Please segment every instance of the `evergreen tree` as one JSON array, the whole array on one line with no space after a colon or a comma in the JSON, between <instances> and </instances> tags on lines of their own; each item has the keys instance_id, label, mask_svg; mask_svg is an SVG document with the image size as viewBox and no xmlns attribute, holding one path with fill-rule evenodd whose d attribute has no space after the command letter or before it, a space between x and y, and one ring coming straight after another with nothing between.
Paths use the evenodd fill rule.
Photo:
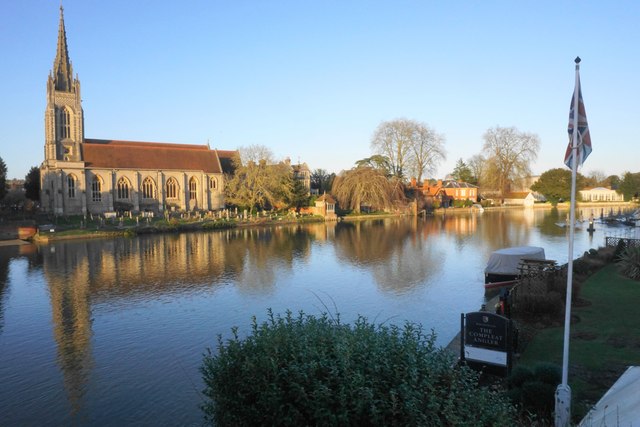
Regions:
<instances>
[{"instance_id":1,"label":"evergreen tree","mask_svg":"<svg viewBox=\"0 0 640 427\"><path fill-rule=\"evenodd\" d=\"M639 197L640 193L640 173L624 172L623 178L618 187L617 192L624 195L624 201L630 201Z\"/></svg>"},{"instance_id":2,"label":"evergreen tree","mask_svg":"<svg viewBox=\"0 0 640 427\"><path fill-rule=\"evenodd\" d=\"M290 201L290 206L295 208L298 213L300 208L308 205L309 201L309 194L308 190L302 181L298 179L293 179L291 184Z\"/></svg>"},{"instance_id":3,"label":"evergreen tree","mask_svg":"<svg viewBox=\"0 0 640 427\"><path fill-rule=\"evenodd\" d=\"M5 196L7 192L6 184L6 180L7 168L5 163L1 157L0 159L0 200L4 199Z\"/></svg>"},{"instance_id":4,"label":"evergreen tree","mask_svg":"<svg viewBox=\"0 0 640 427\"><path fill-rule=\"evenodd\" d=\"M40 169L35 166L30 169L28 173L25 177L24 188L26 192L25 196L29 199L33 201L39 201L40 191Z\"/></svg>"},{"instance_id":5,"label":"evergreen tree","mask_svg":"<svg viewBox=\"0 0 640 427\"><path fill-rule=\"evenodd\" d=\"M476 185L477 182L475 182L474 175L470 167L460 158L457 162L455 167L451 175L456 180Z\"/></svg>"},{"instance_id":6,"label":"evergreen tree","mask_svg":"<svg viewBox=\"0 0 640 427\"><path fill-rule=\"evenodd\" d=\"M531 186L531 190L542 194L554 207L560 200L569 201L571 197L571 171L566 168L554 168L543 173L538 180ZM578 173L576 177L576 192L584 187L584 177Z\"/></svg>"}]
</instances>

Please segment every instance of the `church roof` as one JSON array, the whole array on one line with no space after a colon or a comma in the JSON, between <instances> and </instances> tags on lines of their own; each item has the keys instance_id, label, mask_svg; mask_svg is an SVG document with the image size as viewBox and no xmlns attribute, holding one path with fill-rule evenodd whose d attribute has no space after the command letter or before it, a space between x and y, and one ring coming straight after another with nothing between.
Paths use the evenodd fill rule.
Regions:
<instances>
[{"instance_id":1,"label":"church roof","mask_svg":"<svg viewBox=\"0 0 640 427\"><path fill-rule=\"evenodd\" d=\"M83 158L87 168L128 169L145 169L168 170L201 171L208 173L222 173L222 167L218 153L222 154L222 151L210 150L207 145L195 145L149 142L118 141L112 140L85 139L83 146Z\"/></svg>"}]
</instances>

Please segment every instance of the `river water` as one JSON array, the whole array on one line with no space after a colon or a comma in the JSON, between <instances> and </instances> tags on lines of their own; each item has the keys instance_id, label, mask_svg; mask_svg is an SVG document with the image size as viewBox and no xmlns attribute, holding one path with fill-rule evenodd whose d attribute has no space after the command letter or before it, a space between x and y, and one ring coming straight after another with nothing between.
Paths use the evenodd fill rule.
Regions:
<instances>
[{"instance_id":1,"label":"river water","mask_svg":"<svg viewBox=\"0 0 640 427\"><path fill-rule=\"evenodd\" d=\"M350 323L360 314L377 323L417 322L437 333L439 345L445 345L458 333L460 313L477 310L484 301L483 268L491 252L502 247L526 245L544 246L547 257L565 264L568 258L567 228L561 226L567 212L541 209L518 209L470 214L438 215L424 219L394 219L347 223L316 224L127 238L55 242L51 244L0 247L0 424L4 426L53 425L200 425L203 419L199 408L203 386L199 371L205 349L215 350L216 335L230 336L231 327L237 326L241 335L247 333L253 315L262 320L270 307L276 314L289 310L317 314L327 311ZM634 229L596 224L596 233L588 234L585 226L575 231L575 257L589 248L603 246L605 236L633 237ZM599 216L602 211L586 209L577 217Z\"/></svg>"}]
</instances>

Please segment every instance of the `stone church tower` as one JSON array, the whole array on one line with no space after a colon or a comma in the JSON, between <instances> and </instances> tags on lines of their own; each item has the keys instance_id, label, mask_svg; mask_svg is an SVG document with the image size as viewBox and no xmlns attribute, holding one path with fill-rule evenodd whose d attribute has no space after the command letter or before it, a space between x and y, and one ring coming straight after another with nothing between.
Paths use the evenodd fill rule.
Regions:
<instances>
[{"instance_id":1,"label":"stone church tower","mask_svg":"<svg viewBox=\"0 0 640 427\"><path fill-rule=\"evenodd\" d=\"M236 151L212 150L208 145L176 144L149 142L121 141L106 139L86 139L84 133L84 115L81 102L80 82L73 72L69 56L63 11L60 6L60 14L56 55L52 69L47 80L47 101L45 113L45 138L44 159L40 168L40 193L41 211L55 215L78 215L95 214L109 216L126 212L149 215L160 214L167 210L211 211L224 208L224 175L233 173L232 161L237 155Z\"/></svg>"},{"instance_id":2,"label":"stone church tower","mask_svg":"<svg viewBox=\"0 0 640 427\"><path fill-rule=\"evenodd\" d=\"M81 100L80 83L77 76L73 77L73 69L69 59L64 21L63 10L61 5L56 57L54 61L53 69L48 77L47 86L47 103L45 115L45 162L56 161L68 161L75 162L82 161L81 145L84 139L84 121Z\"/></svg>"}]
</instances>

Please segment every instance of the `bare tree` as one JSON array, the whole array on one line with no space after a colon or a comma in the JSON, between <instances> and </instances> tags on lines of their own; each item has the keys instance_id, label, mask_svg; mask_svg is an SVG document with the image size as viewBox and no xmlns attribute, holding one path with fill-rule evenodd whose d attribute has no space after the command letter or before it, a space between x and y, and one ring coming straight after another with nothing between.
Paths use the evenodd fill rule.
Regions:
<instances>
[{"instance_id":1,"label":"bare tree","mask_svg":"<svg viewBox=\"0 0 640 427\"><path fill-rule=\"evenodd\" d=\"M497 127L485 131L483 150L487 157L486 183L499 191L503 195L509 191L509 186L514 180L524 178L530 174L530 163L536 159L540 144L538 136L534 134L519 131L514 127L505 128Z\"/></svg>"},{"instance_id":2,"label":"bare tree","mask_svg":"<svg viewBox=\"0 0 640 427\"><path fill-rule=\"evenodd\" d=\"M390 174L401 179L406 178L405 173L408 172L417 177L421 182L423 174L434 171L438 163L445 159L444 138L425 124L413 120L403 119L397 119L381 123L374 133L371 143L372 150L376 155L388 159Z\"/></svg>"},{"instance_id":3,"label":"bare tree","mask_svg":"<svg viewBox=\"0 0 640 427\"><path fill-rule=\"evenodd\" d=\"M381 170L364 166L366 167L358 167L344 172L335 179L332 188L332 193L337 199L342 208L351 209L355 212L360 212L361 205L367 205L377 210L390 208L397 201L404 200L403 185L397 178L388 179Z\"/></svg>"},{"instance_id":4,"label":"bare tree","mask_svg":"<svg viewBox=\"0 0 640 427\"><path fill-rule=\"evenodd\" d=\"M390 166L390 171L392 175L400 178L404 178L404 169L406 165L407 158L410 154L411 142L412 133L410 129L410 121L406 119L396 119L396 120L384 122L379 125L375 131L372 139L371 146L375 154L379 154L388 158Z\"/></svg>"},{"instance_id":5,"label":"bare tree","mask_svg":"<svg viewBox=\"0 0 640 427\"><path fill-rule=\"evenodd\" d=\"M268 164L274 164L274 156L272 151L267 147L263 145L256 144L245 147L240 147L238 150L240 154L240 160L243 165L247 165L249 162L253 162L257 164L264 160Z\"/></svg>"},{"instance_id":6,"label":"bare tree","mask_svg":"<svg viewBox=\"0 0 640 427\"><path fill-rule=\"evenodd\" d=\"M410 153L411 154L408 161L408 171L417 178L417 182L422 182L423 174L433 174L437 168L438 163L446 159L446 153L444 147L445 138L424 124L413 122L414 129Z\"/></svg>"},{"instance_id":7,"label":"bare tree","mask_svg":"<svg viewBox=\"0 0 640 427\"><path fill-rule=\"evenodd\" d=\"M485 167L486 165L486 159L480 154L476 154L469 158L466 163L469 168L470 168L475 181L476 181L476 185L481 185L483 181Z\"/></svg>"},{"instance_id":8,"label":"bare tree","mask_svg":"<svg viewBox=\"0 0 640 427\"><path fill-rule=\"evenodd\" d=\"M604 172L599 170L595 170L587 174L585 178L587 186L592 187L607 185L607 177Z\"/></svg>"}]
</instances>

